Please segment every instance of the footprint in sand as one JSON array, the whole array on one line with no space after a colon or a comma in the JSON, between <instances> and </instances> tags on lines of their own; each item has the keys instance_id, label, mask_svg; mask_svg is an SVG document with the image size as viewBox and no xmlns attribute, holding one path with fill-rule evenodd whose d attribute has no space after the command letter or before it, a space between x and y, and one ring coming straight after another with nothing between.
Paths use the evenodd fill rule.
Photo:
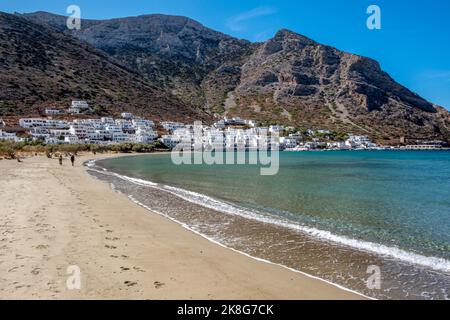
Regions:
<instances>
[{"instance_id":1,"label":"footprint in sand","mask_svg":"<svg viewBox=\"0 0 450 320\"><path fill-rule=\"evenodd\" d=\"M129 287L137 285L137 282L128 281L124 281L124 285L125 284Z\"/></svg>"},{"instance_id":2,"label":"footprint in sand","mask_svg":"<svg viewBox=\"0 0 450 320\"><path fill-rule=\"evenodd\" d=\"M135 266L132 268L136 271L141 272L147 272L139 267Z\"/></svg>"},{"instance_id":3,"label":"footprint in sand","mask_svg":"<svg viewBox=\"0 0 450 320\"><path fill-rule=\"evenodd\" d=\"M165 284L158 281L155 281L154 284L155 288L158 289L164 286Z\"/></svg>"},{"instance_id":4,"label":"footprint in sand","mask_svg":"<svg viewBox=\"0 0 450 320\"><path fill-rule=\"evenodd\" d=\"M13 272L14 272L20 267L14 267L10 269L9 268L8 273Z\"/></svg>"},{"instance_id":5,"label":"footprint in sand","mask_svg":"<svg viewBox=\"0 0 450 320\"><path fill-rule=\"evenodd\" d=\"M38 275L40 272L40 268L34 268L31 272L31 274L36 275Z\"/></svg>"}]
</instances>

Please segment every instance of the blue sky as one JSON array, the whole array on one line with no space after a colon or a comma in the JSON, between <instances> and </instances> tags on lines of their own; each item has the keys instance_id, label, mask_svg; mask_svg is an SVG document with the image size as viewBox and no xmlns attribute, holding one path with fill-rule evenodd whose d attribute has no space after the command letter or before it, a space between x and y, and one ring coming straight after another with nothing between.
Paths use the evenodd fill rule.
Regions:
<instances>
[{"instance_id":1,"label":"blue sky","mask_svg":"<svg viewBox=\"0 0 450 320\"><path fill-rule=\"evenodd\" d=\"M319 42L337 47L342 50L370 57L379 61L383 69L389 73L394 79L431 101L450 109L450 1L446 0L275 0L239 0L127 0L95 0L0 0L0 11L13 12L31 12L41 10L65 15L66 8L72 4L80 6L83 18L98 19L129 16L152 13L159 13L188 16L200 22L206 26L234 36L254 41L268 40L279 29L286 28L307 36ZM366 27L367 7L372 4L376 4L381 8L382 30L370 30Z\"/></svg>"}]
</instances>

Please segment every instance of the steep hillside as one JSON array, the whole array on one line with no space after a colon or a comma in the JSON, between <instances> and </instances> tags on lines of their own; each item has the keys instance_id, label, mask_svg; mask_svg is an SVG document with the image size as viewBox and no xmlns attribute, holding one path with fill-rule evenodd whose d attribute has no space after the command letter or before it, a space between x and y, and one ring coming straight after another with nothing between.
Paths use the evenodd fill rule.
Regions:
<instances>
[{"instance_id":1,"label":"steep hillside","mask_svg":"<svg viewBox=\"0 0 450 320\"><path fill-rule=\"evenodd\" d=\"M88 44L44 26L36 24L17 16L0 13L0 115L13 115L36 114L47 106L66 107L72 99L82 99L89 100L93 106L103 106L105 113L114 114L126 110L157 119L192 119L205 118L204 114L177 99L173 96L142 78L138 73L125 68L102 52Z\"/></svg>"},{"instance_id":2,"label":"steep hillside","mask_svg":"<svg viewBox=\"0 0 450 320\"><path fill-rule=\"evenodd\" d=\"M153 15L107 20L83 20L81 31L69 31L65 26L66 17L39 12L23 16L37 23L46 24L91 44L125 67L138 73L142 78L163 88L188 105L194 105L197 109L208 114L248 117L267 122L278 122L298 126L324 128L368 134L378 140L397 139L402 136L413 139L449 139L450 112L427 101L398 83L382 70L377 62L371 59L343 52L287 30L281 30L271 39L263 43L253 43L233 38L205 27L189 18L173 16Z\"/></svg>"},{"instance_id":3,"label":"steep hillside","mask_svg":"<svg viewBox=\"0 0 450 320\"><path fill-rule=\"evenodd\" d=\"M229 96L235 101L228 113L261 118L274 121L285 121L295 124L314 125L338 130L343 129L369 134L380 138L392 136L426 137L437 137L448 136L449 114L446 110L432 104L394 81L387 73L383 72L376 61L359 56L346 53L331 47L322 45L302 36L287 30L281 30L270 40L259 46L241 68L240 82Z\"/></svg>"},{"instance_id":4,"label":"steep hillside","mask_svg":"<svg viewBox=\"0 0 450 320\"><path fill-rule=\"evenodd\" d=\"M223 88L214 89L211 93L203 86L203 81L207 75L221 65L234 65L239 58L247 53L252 45L247 41L239 40L207 28L195 21L186 17L157 15L149 15L100 21L96 20L83 20L81 30L67 30L66 25L66 18L42 12L24 15L29 19L39 23L45 23L87 42L109 54L124 65L137 71L146 78L159 84L187 103L209 111L213 110L217 99L215 95L224 96Z\"/></svg>"}]
</instances>

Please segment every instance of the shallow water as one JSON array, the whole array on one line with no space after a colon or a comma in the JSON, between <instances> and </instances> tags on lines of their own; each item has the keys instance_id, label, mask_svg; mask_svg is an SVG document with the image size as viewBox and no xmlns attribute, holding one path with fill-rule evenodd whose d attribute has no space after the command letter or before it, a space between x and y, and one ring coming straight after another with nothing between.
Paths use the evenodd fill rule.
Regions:
<instances>
[{"instance_id":1,"label":"shallow water","mask_svg":"<svg viewBox=\"0 0 450 320\"><path fill-rule=\"evenodd\" d=\"M90 169L90 173L113 184L117 190L131 196L137 202L172 218L200 233L231 248L314 275L376 298L448 299L450 288L450 187L450 152L390 152L351 152L281 153L279 174L275 176L259 176L259 167L244 165L212 166L200 165L174 166L170 160L170 155L155 155L112 159L100 161ZM367 287L368 267L374 265L381 269L381 289L371 289Z\"/></svg>"}]
</instances>

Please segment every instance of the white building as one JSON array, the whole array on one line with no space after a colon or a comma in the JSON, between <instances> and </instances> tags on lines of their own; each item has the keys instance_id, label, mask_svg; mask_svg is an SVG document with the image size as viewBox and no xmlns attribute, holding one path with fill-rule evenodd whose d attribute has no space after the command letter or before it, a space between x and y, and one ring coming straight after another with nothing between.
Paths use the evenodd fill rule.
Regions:
<instances>
[{"instance_id":1,"label":"white building","mask_svg":"<svg viewBox=\"0 0 450 320\"><path fill-rule=\"evenodd\" d=\"M152 130L147 130L142 128L138 128L135 133L133 141L139 143L151 143L157 140L158 136L158 134Z\"/></svg>"},{"instance_id":2,"label":"white building","mask_svg":"<svg viewBox=\"0 0 450 320\"><path fill-rule=\"evenodd\" d=\"M29 129L30 128L42 127L49 128L64 128L68 127L68 123L66 121L41 118L25 118L19 120L19 126Z\"/></svg>"},{"instance_id":3,"label":"white building","mask_svg":"<svg viewBox=\"0 0 450 320\"><path fill-rule=\"evenodd\" d=\"M296 148L294 147L298 146L298 141L296 138L290 137L281 137L280 139L280 143L282 147L282 148L287 149Z\"/></svg>"},{"instance_id":4,"label":"white building","mask_svg":"<svg viewBox=\"0 0 450 320\"><path fill-rule=\"evenodd\" d=\"M273 134L277 133L278 134L284 130L284 127L281 125L271 125L269 128L269 132Z\"/></svg>"},{"instance_id":5,"label":"white building","mask_svg":"<svg viewBox=\"0 0 450 320\"><path fill-rule=\"evenodd\" d=\"M116 119L115 122L115 124L121 128L122 132L130 134L134 134L136 130L137 129L133 126L132 121L123 119Z\"/></svg>"},{"instance_id":6,"label":"white building","mask_svg":"<svg viewBox=\"0 0 450 320\"><path fill-rule=\"evenodd\" d=\"M41 138L46 139L50 137L50 130L44 127L37 127L29 130L29 134L32 136L33 140Z\"/></svg>"},{"instance_id":7,"label":"white building","mask_svg":"<svg viewBox=\"0 0 450 320\"><path fill-rule=\"evenodd\" d=\"M131 142L132 140L132 135L127 134L123 132L113 132L111 137L113 142L119 143L126 142Z\"/></svg>"},{"instance_id":8,"label":"white building","mask_svg":"<svg viewBox=\"0 0 450 320\"><path fill-rule=\"evenodd\" d=\"M61 140L55 137L50 136L45 138L45 143L48 144L61 144L66 142L63 140L65 139Z\"/></svg>"},{"instance_id":9,"label":"white building","mask_svg":"<svg viewBox=\"0 0 450 320\"><path fill-rule=\"evenodd\" d=\"M348 138L345 142L346 146L350 148L368 148L376 146L377 145L373 144L368 136L362 136L352 135L350 134Z\"/></svg>"},{"instance_id":10,"label":"white building","mask_svg":"<svg viewBox=\"0 0 450 320\"><path fill-rule=\"evenodd\" d=\"M111 140L112 138L112 134L107 131L108 130L100 129L96 129L95 131L97 135L97 140Z\"/></svg>"},{"instance_id":11,"label":"white building","mask_svg":"<svg viewBox=\"0 0 450 320\"><path fill-rule=\"evenodd\" d=\"M104 128L108 133L113 134L123 133L122 128L121 126L114 123L108 123Z\"/></svg>"},{"instance_id":12,"label":"white building","mask_svg":"<svg viewBox=\"0 0 450 320\"><path fill-rule=\"evenodd\" d=\"M78 114L83 111L89 109L89 104L85 101L79 100L77 101L72 101L71 105L68 110L69 113L74 114Z\"/></svg>"},{"instance_id":13,"label":"white building","mask_svg":"<svg viewBox=\"0 0 450 320\"><path fill-rule=\"evenodd\" d=\"M79 138L77 136L73 135L69 135L64 137L64 142L70 144L77 144L81 142Z\"/></svg>"},{"instance_id":14,"label":"white building","mask_svg":"<svg viewBox=\"0 0 450 320\"><path fill-rule=\"evenodd\" d=\"M214 122L214 127L220 129L225 129L226 125L225 124L225 120L221 120L217 121L215 124Z\"/></svg>"},{"instance_id":15,"label":"white building","mask_svg":"<svg viewBox=\"0 0 450 320\"><path fill-rule=\"evenodd\" d=\"M340 150L348 150L351 148L344 142L331 142L327 143L327 149Z\"/></svg>"},{"instance_id":16,"label":"white building","mask_svg":"<svg viewBox=\"0 0 450 320\"><path fill-rule=\"evenodd\" d=\"M61 114L61 110L56 109L52 109L48 108L46 109L45 110L45 114L48 115L57 115Z\"/></svg>"},{"instance_id":17,"label":"white building","mask_svg":"<svg viewBox=\"0 0 450 320\"><path fill-rule=\"evenodd\" d=\"M45 127L48 128L67 128L69 127L69 123L67 121L61 120L48 119L47 118Z\"/></svg>"},{"instance_id":18,"label":"white building","mask_svg":"<svg viewBox=\"0 0 450 320\"><path fill-rule=\"evenodd\" d=\"M245 120L245 124L248 126L253 128L256 127L257 124L255 120Z\"/></svg>"},{"instance_id":19,"label":"white building","mask_svg":"<svg viewBox=\"0 0 450 320\"><path fill-rule=\"evenodd\" d=\"M163 135L160 139L161 142L170 149L172 149L176 146L181 142L181 138L170 135Z\"/></svg>"},{"instance_id":20,"label":"white building","mask_svg":"<svg viewBox=\"0 0 450 320\"><path fill-rule=\"evenodd\" d=\"M161 122L161 126L166 130L171 133L178 129L185 127L185 124L177 122L169 122L165 121L167 122Z\"/></svg>"},{"instance_id":21,"label":"white building","mask_svg":"<svg viewBox=\"0 0 450 320\"><path fill-rule=\"evenodd\" d=\"M115 122L114 118L108 117L103 117L99 120L104 124L115 124Z\"/></svg>"},{"instance_id":22,"label":"white building","mask_svg":"<svg viewBox=\"0 0 450 320\"><path fill-rule=\"evenodd\" d=\"M5 140L9 141L18 142L23 141L23 139L18 137L17 136L15 133L10 133L6 132L1 129L0 130L0 140Z\"/></svg>"},{"instance_id":23,"label":"white building","mask_svg":"<svg viewBox=\"0 0 450 320\"><path fill-rule=\"evenodd\" d=\"M69 131L69 133L74 136L78 137L80 139L84 139L88 138L88 132L89 128L86 126L82 124L78 124L74 123L70 126Z\"/></svg>"},{"instance_id":24,"label":"white building","mask_svg":"<svg viewBox=\"0 0 450 320\"><path fill-rule=\"evenodd\" d=\"M257 134L260 135L268 135L269 131L269 128L267 127L257 127L256 130Z\"/></svg>"},{"instance_id":25,"label":"white building","mask_svg":"<svg viewBox=\"0 0 450 320\"><path fill-rule=\"evenodd\" d=\"M49 129L50 137L59 138L59 137L63 137L71 135L69 129Z\"/></svg>"},{"instance_id":26,"label":"white building","mask_svg":"<svg viewBox=\"0 0 450 320\"><path fill-rule=\"evenodd\" d=\"M228 126L244 126L246 125L246 121L241 119L238 117L234 118L224 118L225 125Z\"/></svg>"},{"instance_id":27,"label":"white building","mask_svg":"<svg viewBox=\"0 0 450 320\"><path fill-rule=\"evenodd\" d=\"M133 118L132 123L136 128L139 127L149 127L153 128L155 125L155 123L153 121L145 119L134 119Z\"/></svg>"},{"instance_id":28,"label":"white building","mask_svg":"<svg viewBox=\"0 0 450 320\"><path fill-rule=\"evenodd\" d=\"M24 128L45 127L47 124L46 119L40 118L25 118L19 120L19 126L23 128Z\"/></svg>"},{"instance_id":29,"label":"white building","mask_svg":"<svg viewBox=\"0 0 450 320\"><path fill-rule=\"evenodd\" d=\"M132 113L124 112L122 114L121 112L121 116L123 119L127 119L130 120L134 118L134 115Z\"/></svg>"}]
</instances>

